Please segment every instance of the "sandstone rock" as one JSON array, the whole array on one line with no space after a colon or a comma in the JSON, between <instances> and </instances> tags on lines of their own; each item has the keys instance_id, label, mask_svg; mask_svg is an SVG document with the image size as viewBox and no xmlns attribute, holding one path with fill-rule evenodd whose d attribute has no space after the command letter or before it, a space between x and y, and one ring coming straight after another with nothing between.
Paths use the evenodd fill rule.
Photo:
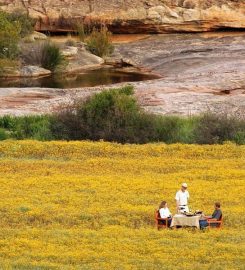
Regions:
<instances>
[{"instance_id":1,"label":"sandstone rock","mask_svg":"<svg viewBox=\"0 0 245 270\"><path fill-rule=\"evenodd\" d=\"M66 57L72 57L76 55L77 55L78 51L78 48L76 47L70 46L69 46L65 47L65 48L61 50L62 55Z\"/></svg>"},{"instance_id":2,"label":"sandstone rock","mask_svg":"<svg viewBox=\"0 0 245 270\"><path fill-rule=\"evenodd\" d=\"M96 68L104 64L104 59L92 54L89 52L85 50L79 50L78 54L77 54L76 58L70 60L68 66L66 67L66 71L72 73L70 72L75 72L80 70L92 68Z\"/></svg>"},{"instance_id":3,"label":"sandstone rock","mask_svg":"<svg viewBox=\"0 0 245 270\"><path fill-rule=\"evenodd\" d=\"M45 34L35 31L31 34L31 37L35 40L47 40L47 36Z\"/></svg>"},{"instance_id":4,"label":"sandstone rock","mask_svg":"<svg viewBox=\"0 0 245 270\"><path fill-rule=\"evenodd\" d=\"M74 21L78 20L90 23L101 21L109 26L110 30L116 33L148 33L179 32L183 31L187 32L196 32L227 28L245 28L245 2L236 0L161 0L136 0L132 1L124 0L93 0L89 1L85 0L75 0L71 1L57 0L52 1L48 0L35 0L29 1L11 0L0 0L0 8L8 12L18 9L26 9L31 16L37 19L36 29L47 31L70 31Z\"/></svg>"},{"instance_id":5,"label":"sandstone rock","mask_svg":"<svg viewBox=\"0 0 245 270\"><path fill-rule=\"evenodd\" d=\"M31 42L35 42L37 40L47 40L47 36L45 34L35 31L33 33L28 36L27 35L24 39L24 41L28 43Z\"/></svg>"},{"instance_id":6,"label":"sandstone rock","mask_svg":"<svg viewBox=\"0 0 245 270\"><path fill-rule=\"evenodd\" d=\"M200 14L201 13L197 10L193 9L186 9L183 13L183 18L185 22L186 20L186 22L195 20L198 21Z\"/></svg>"},{"instance_id":7,"label":"sandstone rock","mask_svg":"<svg viewBox=\"0 0 245 270\"><path fill-rule=\"evenodd\" d=\"M19 76L24 77L37 77L41 76L50 75L51 73L51 71L37 66L33 66L29 65L31 66L25 66L20 69L20 73Z\"/></svg>"}]
</instances>

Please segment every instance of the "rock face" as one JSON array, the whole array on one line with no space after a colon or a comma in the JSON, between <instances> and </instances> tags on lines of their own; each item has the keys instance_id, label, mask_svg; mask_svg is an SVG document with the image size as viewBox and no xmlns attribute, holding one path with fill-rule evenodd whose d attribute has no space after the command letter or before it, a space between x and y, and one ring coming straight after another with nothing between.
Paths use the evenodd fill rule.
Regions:
<instances>
[{"instance_id":1,"label":"rock face","mask_svg":"<svg viewBox=\"0 0 245 270\"><path fill-rule=\"evenodd\" d=\"M105 22L114 33L152 33L175 32L198 32L229 28L245 28L245 2L242 0L146 0L82 0L21 0L0 0L0 8L6 11L10 12L16 9L25 9L33 17L37 19L36 30L51 31L67 31L71 30L71 26L74 22L83 21L86 23L101 22Z\"/></svg>"},{"instance_id":2,"label":"rock face","mask_svg":"<svg viewBox=\"0 0 245 270\"><path fill-rule=\"evenodd\" d=\"M21 68L20 72L20 76L23 77L36 77L50 75L51 73L51 71L43 68L41 67L36 66L32 66L28 65L30 66L25 66Z\"/></svg>"},{"instance_id":3,"label":"rock face","mask_svg":"<svg viewBox=\"0 0 245 270\"><path fill-rule=\"evenodd\" d=\"M158 74L162 76L160 79L131 83L135 88L137 99L145 110L159 114L182 115L193 115L208 111L216 113L225 112L236 115L240 117L245 117L245 56L244 52L245 44L245 32L238 33L230 32L222 32L220 33L182 34L164 34L151 36L150 38L116 46L115 54L126 62L130 62ZM30 88L5 88L0 89L0 115L9 114L20 115L46 113L51 112L59 103L67 102L77 97L81 97L85 98L92 94L103 90L108 87L100 87L69 89L64 90L60 89ZM92 59L90 54L86 59L85 54L81 54L81 66L99 61L100 59ZM114 88L119 85L110 85Z\"/></svg>"}]
</instances>

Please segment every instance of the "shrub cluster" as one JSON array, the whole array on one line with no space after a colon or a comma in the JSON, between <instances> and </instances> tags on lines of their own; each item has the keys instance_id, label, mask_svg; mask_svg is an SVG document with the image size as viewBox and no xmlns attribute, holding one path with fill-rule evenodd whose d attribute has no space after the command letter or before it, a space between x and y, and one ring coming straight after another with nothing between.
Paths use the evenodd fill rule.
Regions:
<instances>
[{"instance_id":1,"label":"shrub cluster","mask_svg":"<svg viewBox=\"0 0 245 270\"><path fill-rule=\"evenodd\" d=\"M2 58L15 59L18 55L19 51L18 47L18 43L20 39L21 28L21 24L17 21L12 21L9 19L7 14L1 11L0 12L0 58Z\"/></svg>"},{"instance_id":2,"label":"shrub cluster","mask_svg":"<svg viewBox=\"0 0 245 270\"><path fill-rule=\"evenodd\" d=\"M89 36L86 41L88 50L92 53L100 57L105 57L109 55L114 51L114 47L113 47L111 38L112 36L111 32L109 32L106 26L100 26L100 29L94 28L92 32Z\"/></svg>"},{"instance_id":3,"label":"shrub cluster","mask_svg":"<svg viewBox=\"0 0 245 270\"><path fill-rule=\"evenodd\" d=\"M12 23L17 22L20 24L20 29L21 27L20 34L22 38L30 34L34 31L34 27L36 22L36 20L30 17L27 13L22 11L23 10L15 10L15 11L7 15L8 18Z\"/></svg>"},{"instance_id":4,"label":"shrub cluster","mask_svg":"<svg viewBox=\"0 0 245 270\"><path fill-rule=\"evenodd\" d=\"M41 116L13 117L7 116L0 118L0 139L12 138L21 139L27 139L50 140L54 139L63 140L99 140L112 141L122 143L136 143L140 144L149 142L182 143L215 144L221 144L228 140L238 144L245 144L245 120L236 118L225 114L216 115L208 113L198 116L193 117L163 116L147 113L141 109L133 95L134 91L130 85L119 89L112 89L96 94L85 100L77 100L68 105L61 106L54 114Z\"/></svg>"},{"instance_id":5,"label":"shrub cluster","mask_svg":"<svg viewBox=\"0 0 245 270\"><path fill-rule=\"evenodd\" d=\"M25 48L22 49L22 57L23 61L27 64L40 66L46 69L53 71L57 71L66 64L65 58L62 54L59 46L54 43L48 41L46 42L41 42L33 44L29 46L25 45Z\"/></svg>"},{"instance_id":6,"label":"shrub cluster","mask_svg":"<svg viewBox=\"0 0 245 270\"><path fill-rule=\"evenodd\" d=\"M79 37L80 41L85 42L85 40L89 35L91 33L91 29L89 25L85 25L81 22L77 22L73 25L74 31L75 29L75 34Z\"/></svg>"},{"instance_id":7,"label":"shrub cluster","mask_svg":"<svg viewBox=\"0 0 245 270\"><path fill-rule=\"evenodd\" d=\"M19 53L20 51L19 46L19 42L21 38L33 32L34 26L34 21L26 14L19 11L13 12L15 13L8 14L0 10L0 77L6 74L10 74L15 71L17 66L19 65L18 60Z\"/></svg>"},{"instance_id":8,"label":"shrub cluster","mask_svg":"<svg viewBox=\"0 0 245 270\"><path fill-rule=\"evenodd\" d=\"M52 135L51 131L50 126L51 121L49 116L43 115L45 116L26 116L20 117L8 116L4 116L0 118L0 140L4 140L8 138L10 138L19 139L19 140L28 138L29 139L34 139L43 141L50 140L52 139Z\"/></svg>"},{"instance_id":9,"label":"shrub cluster","mask_svg":"<svg viewBox=\"0 0 245 270\"><path fill-rule=\"evenodd\" d=\"M13 59L17 58L17 57L19 53L18 43L21 37L24 37L29 34L33 32L35 23L33 19L32 19L26 14L20 11L16 11L12 13L8 14L2 11L0 11L0 58L4 58Z\"/></svg>"}]
</instances>

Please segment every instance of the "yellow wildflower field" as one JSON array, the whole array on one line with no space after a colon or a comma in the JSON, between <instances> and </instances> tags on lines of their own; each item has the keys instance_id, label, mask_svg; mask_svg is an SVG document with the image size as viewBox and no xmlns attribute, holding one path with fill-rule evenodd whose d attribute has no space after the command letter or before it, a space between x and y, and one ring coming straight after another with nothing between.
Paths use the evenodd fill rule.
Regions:
<instances>
[{"instance_id":1,"label":"yellow wildflower field","mask_svg":"<svg viewBox=\"0 0 245 270\"><path fill-rule=\"evenodd\" d=\"M238 146L230 144L207 146L174 144L123 145L101 142L46 142L24 141L5 141L0 144L0 269L99 269L116 269L120 270L133 269L245 269L245 146ZM183 181L189 183L190 203L192 209L202 209L208 214L212 213L214 201L221 201L224 218L224 228L220 230L215 229L203 231L193 229L157 230L154 225L154 211L162 200L167 200L171 211L175 211L174 195Z\"/></svg>"}]
</instances>

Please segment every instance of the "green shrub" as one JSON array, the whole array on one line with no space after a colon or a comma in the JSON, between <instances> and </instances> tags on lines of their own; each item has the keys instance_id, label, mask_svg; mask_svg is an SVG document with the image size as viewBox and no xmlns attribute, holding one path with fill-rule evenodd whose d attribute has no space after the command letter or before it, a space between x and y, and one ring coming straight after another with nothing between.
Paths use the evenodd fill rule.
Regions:
<instances>
[{"instance_id":1,"label":"green shrub","mask_svg":"<svg viewBox=\"0 0 245 270\"><path fill-rule=\"evenodd\" d=\"M193 143L195 138L194 137L193 132L196 124L198 120L197 117L188 117L188 118L177 116L155 116L154 119L155 136L155 140L159 141L163 141L166 143L178 143L176 142L185 143Z\"/></svg>"},{"instance_id":2,"label":"green shrub","mask_svg":"<svg viewBox=\"0 0 245 270\"><path fill-rule=\"evenodd\" d=\"M0 129L0 141L3 140L4 140L8 139L8 135L5 129L1 128Z\"/></svg>"},{"instance_id":3,"label":"green shrub","mask_svg":"<svg viewBox=\"0 0 245 270\"><path fill-rule=\"evenodd\" d=\"M163 141L167 143L174 143L178 141L179 141L180 135L181 123L182 125L181 119L177 117L173 116L165 116L167 117L156 116L154 123L156 136L156 140Z\"/></svg>"},{"instance_id":4,"label":"green shrub","mask_svg":"<svg viewBox=\"0 0 245 270\"><path fill-rule=\"evenodd\" d=\"M36 65L52 71L55 72L59 71L60 69L66 65L66 61L64 56L63 56L59 47L55 44L49 42L49 41L47 42L40 42L33 44L32 43L29 47L27 44L22 48L22 55L21 57L25 63L26 64Z\"/></svg>"},{"instance_id":5,"label":"green shrub","mask_svg":"<svg viewBox=\"0 0 245 270\"><path fill-rule=\"evenodd\" d=\"M133 96L133 88L130 86L117 89L113 89L96 94L85 101L79 100L67 106L60 109L53 118L52 129L55 138L59 139L74 140L84 139L114 141L122 143L145 143L149 142L182 143L222 143L228 140L241 144L245 142L245 135L244 121L223 116L211 115L206 115L198 117L160 116L144 112L139 106L136 100Z\"/></svg>"},{"instance_id":6,"label":"green shrub","mask_svg":"<svg viewBox=\"0 0 245 270\"><path fill-rule=\"evenodd\" d=\"M11 115L6 115L1 117L0 118L0 128L11 130L13 129L15 125L16 117L10 116Z\"/></svg>"},{"instance_id":7,"label":"green shrub","mask_svg":"<svg viewBox=\"0 0 245 270\"><path fill-rule=\"evenodd\" d=\"M36 22L37 21L29 17L29 15L25 12L21 10L15 10L15 11L9 14L8 15L9 20L14 23L15 22L17 21L20 25L21 29L20 33L21 37L24 37L30 34L34 31L34 27Z\"/></svg>"},{"instance_id":8,"label":"green shrub","mask_svg":"<svg viewBox=\"0 0 245 270\"><path fill-rule=\"evenodd\" d=\"M80 100L78 101L74 101L69 104L65 105L62 105L58 108L56 110L53 115L51 119L51 131L54 138L60 140L60 139L65 140L79 140L84 137L86 137L81 126L80 120L78 118L77 113L79 106L81 106L84 101Z\"/></svg>"},{"instance_id":9,"label":"green shrub","mask_svg":"<svg viewBox=\"0 0 245 270\"><path fill-rule=\"evenodd\" d=\"M113 141L121 143L146 143L150 142L181 143L215 144L230 141L240 144L245 144L245 120L225 115L205 114L201 116L190 117L168 116L162 116L144 112L140 107L133 95L134 91L132 86L128 86L117 89L110 89L94 95L85 100L76 100L67 105L60 106L54 114L45 116L30 116L20 117L6 116L0 117L0 137L4 139L9 137L19 139L26 139L49 140L55 139L68 140L80 140L84 139Z\"/></svg>"},{"instance_id":10,"label":"green shrub","mask_svg":"<svg viewBox=\"0 0 245 270\"><path fill-rule=\"evenodd\" d=\"M6 13L0 11L0 58L2 58L15 59L18 55L19 54L18 43L20 39L20 35L21 29L20 23L18 21L14 21L14 22L10 21Z\"/></svg>"},{"instance_id":11,"label":"green shrub","mask_svg":"<svg viewBox=\"0 0 245 270\"><path fill-rule=\"evenodd\" d=\"M184 143L191 144L195 143L195 134L194 132L195 128L199 121L199 116L191 116L187 117L180 117L181 121L182 119L182 124L180 132L180 139L178 142Z\"/></svg>"},{"instance_id":12,"label":"green shrub","mask_svg":"<svg viewBox=\"0 0 245 270\"><path fill-rule=\"evenodd\" d=\"M56 114L51 125L55 137L61 139L85 139L98 140L102 139L110 141L127 142L136 142L140 143L149 141L152 136L152 121L151 117L142 112L133 95L133 88L128 86L120 89L112 89L95 95L85 101L82 100L74 102L71 106L64 107Z\"/></svg>"},{"instance_id":13,"label":"green shrub","mask_svg":"<svg viewBox=\"0 0 245 270\"><path fill-rule=\"evenodd\" d=\"M53 139L52 134L50 128L50 122L51 124L50 116L47 116L43 115L45 116L26 116L20 117L10 116L6 116L0 117L0 128L7 130L9 134L9 137L17 139L35 139L44 141Z\"/></svg>"},{"instance_id":14,"label":"green shrub","mask_svg":"<svg viewBox=\"0 0 245 270\"><path fill-rule=\"evenodd\" d=\"M98 29L94 28L91 34L86 41L88 50L92 53L100 57L104 57L108 56L112 53L114 49L111 38L112 34L108 31L107 27L103 26L102 26Z\"/></svg>"},{"instance_id":15,"label":"green shrub","mask_svg":"<svg viewBox=\"0 0 245 270\"><path fill-rule=\"evenodd\" d=\"M240 145L245 145L245 126L244 126L245 124L243 124L243 126L242 130L238 131L235 136L234 138L234 142Z\"/></svg>"},{"instance_id":16,"label":"green shrub","mask_svg":"<svg viewBox=\"0 0 245 270\"><path fill-rule=\"evenodd\" d=\"M20 64L20 62L19 61L6 58L2 58L2 60L0 57L0 76L11 75L11 74L15 74L15 73L18 68Z\"/></svg>"},{"instance_id":17,"label":"green shrub","mask_svg":"<svg viewBox=\"0 0 245 270\"><path fill-rule=\"evenodd\" d=\"M46 69L53 71L58 71L65 63L65 59L61 52L60 47L55 44L48 42L46 42L43 47L42 52L42 57L41 66Z\"/></svg>"},{"instance_id":18,"label":"green shrub","mask_svg":"<svg viewBox=\"0 0 245 270\"><path fill-rule=\"evenodd\" d=\"M196 142L202 144L217 144L222 143L225 141L230 141L239 142L243 141L243 137L245 132L245 121L237 118L233 116L230 116L226 114L215 114L205 113L200 119L195 128L194 133L196 138Z\"/></svg>"},{"instance_id":19,"label":"green shrub","mask_svg":"<svg viewBox=\"0 0 245 270\"><path fill-rule=\"evenodd\" d=\"M18 117L15 125L14 137L17 139L27 139L25 138L31 139L44 140L42 141L51 140L52 138L52 134L50 130L50 120L48 116L27 116L23 117Z\"/></svg>"}]
</instances>

